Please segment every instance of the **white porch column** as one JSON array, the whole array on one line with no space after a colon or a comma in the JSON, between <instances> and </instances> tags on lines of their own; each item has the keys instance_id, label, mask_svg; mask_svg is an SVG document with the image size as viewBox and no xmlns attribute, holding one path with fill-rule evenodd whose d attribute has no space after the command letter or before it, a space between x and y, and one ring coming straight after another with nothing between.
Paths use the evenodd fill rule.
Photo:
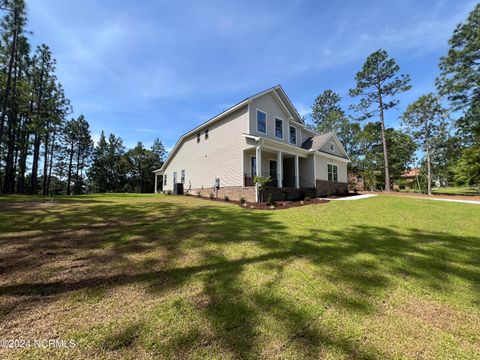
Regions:
<instances>
[{"instance_id":1,"label":"white porch column","mask_svg":"<svg viewBox=\"0 0 480 360\"><path fill-rule=\"evenodd\" d=\"M261 162L262 162L261 157L261 147L259 146L257 146L256 151L256 176L262 176ZM259 184L257 183L255 183L255 188L256 202L258 202L260 201L259 194Z\"/></svg>"},{"instance_id":2,"label":"white porch column","mask_svg":"<svg viewBox=\"0 0 480 360\"><path fill-rule=\"evenodd\" d=\"M262 162L261 155L261 148L259 145L256 149L256 176L262 177L262 170L261 166Z\"/></svg>"},{"instance_id":3,"label":"white porch column","mask_svg":"<svg viewBox=\"0 0 480 360\"><path fill-rule=\"evenodd\" d=\"M156 172L155 174L155 183L154 192L156 195L157 191L157 184L158 176Z\"/></svg>"},{"instance_id":4,"label":"white porch column","mask_svg":"<svg viewBox=\"0 0 480 360\"><path fill-rule=\"evenodd\" d=\"M277 154L277 183L278 188L282 188L283 172L283 166L282 153L280 150Z\"/></svg>"},{"instance_id":5,"label":"white porch column","mask_svg":"<svg viewBox=\"0 0 480 360\"><path fill-rule=\"evenodd\" d=\"M295 160L294 165L295 163L295 188L297 188L297 190L300 186L299 183L299 160L298 155L295 155Z\"/></svg>"}]
</instances>

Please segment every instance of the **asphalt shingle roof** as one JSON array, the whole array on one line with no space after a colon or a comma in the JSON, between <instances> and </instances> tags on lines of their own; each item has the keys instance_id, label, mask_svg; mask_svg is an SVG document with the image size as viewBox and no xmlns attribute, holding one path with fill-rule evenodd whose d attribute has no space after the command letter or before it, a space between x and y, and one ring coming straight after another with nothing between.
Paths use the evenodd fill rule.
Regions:
<instances>
[{"instance_id":1,"label":"asphalt shingle roof","mask_svg":"<svg viewBox=\"0 0 480 360\"><path fill-rule=\"evenodd\" d=\"M328 132L328 133L319 134L309 138L305 141L303 142L302 147L303 149L310 150L319 150L320 148L325 142L332 134L332 132Z\"/></svg>"}]
</instances>

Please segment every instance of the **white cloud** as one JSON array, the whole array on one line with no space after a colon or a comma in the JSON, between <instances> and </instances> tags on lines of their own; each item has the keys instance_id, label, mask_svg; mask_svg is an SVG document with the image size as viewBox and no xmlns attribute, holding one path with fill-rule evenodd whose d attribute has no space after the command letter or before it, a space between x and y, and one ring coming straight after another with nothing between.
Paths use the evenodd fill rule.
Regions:
<instances>
[{"instance_id":1,"label":"white cloud","mask_svg":"<svg viewBox=\"0 0 480 360\"><path fill-rule=\"evenodd\" d=\"M294 104L300 116L306 116L310 115L311 111L311 108L302 103L298 102Z\"/></svg>"}]
</instances>

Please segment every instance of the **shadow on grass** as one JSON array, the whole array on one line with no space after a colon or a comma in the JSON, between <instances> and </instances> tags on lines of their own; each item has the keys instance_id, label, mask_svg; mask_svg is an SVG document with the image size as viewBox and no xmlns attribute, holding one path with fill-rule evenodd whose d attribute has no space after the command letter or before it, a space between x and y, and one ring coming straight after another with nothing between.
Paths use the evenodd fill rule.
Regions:
<instances>
[{"instance_id":1,"label":"shadow on grass","mask_svg":"<svg viewBox=\"0 0 480 360\"><path fill-rule=\"evenodd\" d=\"M479 266L480 238L460 236L414 229L408 231L377 226L362 226L319 232L317 228L307 229L300 235L292 235L287 225L270 212L248 212L233 206L208 206L199 199L187 203L154 202L134 204L117 203L107 204L99 203L88 207L67 205L61 211L44 208L30 210L18 208L14 217L9 217L2 227L7 235L0 235L0 244L8 249L0 262L0 274L17 280L4 282L0 287L0 296L19 297L24 305L42 298L46 301L54 301L63 294L96 287L111 289L132 284L140 284L154 294L162 294L181 287L190 281L202 282L206 304L202 312L215 334L216 341L240 358L262 356L262 345L258 329L265 314L274 317L278 325L288 332L288 343L303 349L313 356L318 356L323 346L335 348L348 355L363 358L375 357L380 350L366 347L359 350L355 341L341 334L332 335L328 328L309 326L331 306L359 313L370 313L376 310L382 292L392 288L400 280L414 280L433 291L448 291L457 277L476 290L480 285L480 279ZM301 260L319 269L329 269L321 276L332 285L330 291L323 291L317 301L321 305L308 312L305 306L275 292L287 266L295 260ZM63 259L80 262L84 270L59 279L51 278L28 281L17 274L32 272L45 265ZM270 266L275 280L257 290L248 289L241 276L253 266ZM136 340L138 329L118 333L118 338L109 339L116 349L129 346ZM244 256L231 258L223 251L229 246L242 245L246 246ZM179 343L184 347L197 348L193 336ZM189 252L202 255L198 260L187 261ZM71 268L71 264L57 269L61 273ZM49 218L48 222L41 221L40 213ZM247 250L253 246L256 250L253 254ZM13 237L8 232L20 232ZM20 218L27 222L20 226ZM276 350L283 351L284 344Z\"/></svg>"}]
</instances>

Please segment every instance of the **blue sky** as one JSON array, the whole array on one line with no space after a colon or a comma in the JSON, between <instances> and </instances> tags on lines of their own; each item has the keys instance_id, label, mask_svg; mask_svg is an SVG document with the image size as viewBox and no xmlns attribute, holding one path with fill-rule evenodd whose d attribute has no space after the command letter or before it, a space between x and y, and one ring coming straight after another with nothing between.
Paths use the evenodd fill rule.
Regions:
<instances>
[{"instance_id":1,"label":"blue sky","mask_svg":"<svg viewBox=\"0 0 480 360\"><path fill-rule=\"evenodd\" d=\"M302 115L307 115L315 97L329 87L343 95L345 108L353 101L348 96L348 89L354 85L354 76L370 53L380 48L386 49L398 62L402 72L411 74L413 89L401 97L400 109L387 112L387 125L398 126L398 116L409 103L425 92L434 90L434 80L438 72L438 60L448 49L448 41L456 25L465 19L476 1L413 1L405 0L391 1L171 1L144 0L134 1L105 0L27 0L29 23L33 45L44 42L50 46L57 61L57 74L72 102L76 116L81 113L89 120L95 139L102 130L122 137L128 147L140 141L149 146L157 136L171 149L179 136L216 114L248 96L280 83Z\"/></svg>"}]
</instances>

